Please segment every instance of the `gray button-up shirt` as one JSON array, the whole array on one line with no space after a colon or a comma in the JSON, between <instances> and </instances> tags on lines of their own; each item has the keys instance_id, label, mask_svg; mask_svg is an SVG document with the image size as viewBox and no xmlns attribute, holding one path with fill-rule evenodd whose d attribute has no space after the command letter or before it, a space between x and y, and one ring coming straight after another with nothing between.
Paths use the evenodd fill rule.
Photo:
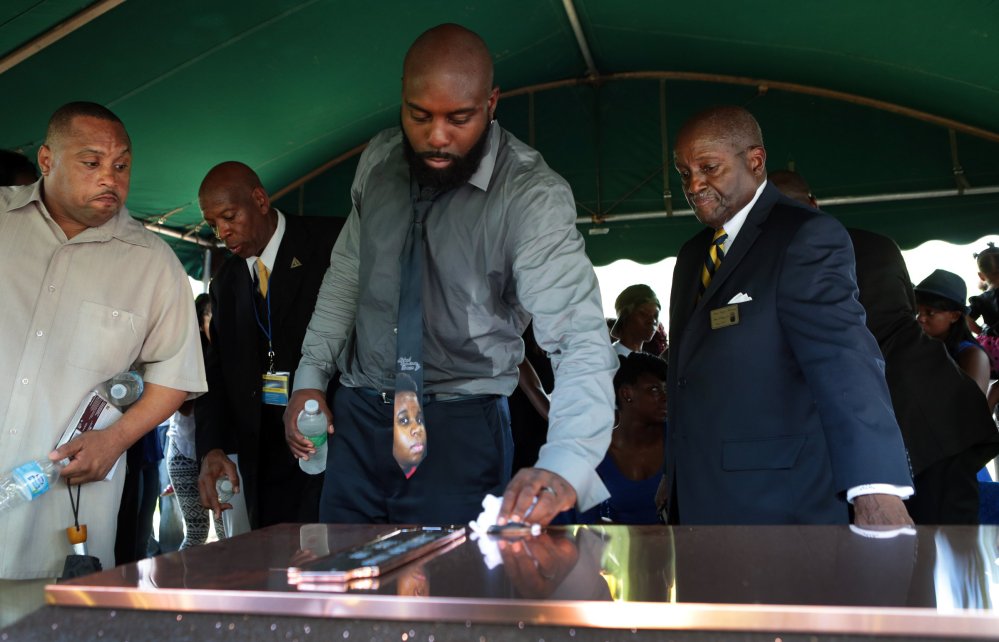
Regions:
<instances>
[{"instance_id":1,"label":"gray button-up shirt","mask_svg":"<svg viewBox=\"0 0 999 642\"><path fill-rule=\"evenodd\" d=\"M538 344L552 356L555 378L547 445L542 448L537 466L559 474L572 484L584 509L608 497L594 470L608 449L613 418L612 377L618 363L609 342L596 278L575 223L574 201L568 184L547 166L539 154L493 122L482 162L467 183L438 197L427 216L423 291L425 388L428 393L488 394L509 395L517 385L519 364L525 356L521 335L532 317ZM408 164L403 155L401 128L394 128L374 137L362 156L352 187L352 211L336 244L304 343L302 360L295 377L295 388L323 388L339 369L344 385L382 390L393 388L401 252L413 218Z\"/></svg>"}]
</instances>

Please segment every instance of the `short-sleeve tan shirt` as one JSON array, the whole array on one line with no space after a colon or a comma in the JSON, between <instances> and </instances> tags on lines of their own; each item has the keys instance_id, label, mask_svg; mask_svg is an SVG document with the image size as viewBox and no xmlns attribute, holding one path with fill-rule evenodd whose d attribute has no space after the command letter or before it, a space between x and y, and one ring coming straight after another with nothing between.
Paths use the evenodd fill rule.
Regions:
<instances>
[{"instance_id":1,"label":"short-sleeve tan shirt","mask_svg":"<svg viewBox=\"0 0 999 642\"><path fill-rule=\"evenodd\" d=\"M47 457L82 399L115 373L133 368L143 369L145 381L197 394L207 389L191 288L184 270L168 245L132 218L124 207L111 221L67 239L40 199L43 180L26 187L0 187L0 275L3 283L0 316L0 471L7 471L31 459ZM48 493L0 518L0 578L17 579L59 576L66 555L72 552L64 530L74 522L66 484L60 483ZM99 556L105 569L113 566L115 527L125 468L120 464L113 480L82 486L80 524L87 523L89 554Z\"/></svg>"}]
</instances>

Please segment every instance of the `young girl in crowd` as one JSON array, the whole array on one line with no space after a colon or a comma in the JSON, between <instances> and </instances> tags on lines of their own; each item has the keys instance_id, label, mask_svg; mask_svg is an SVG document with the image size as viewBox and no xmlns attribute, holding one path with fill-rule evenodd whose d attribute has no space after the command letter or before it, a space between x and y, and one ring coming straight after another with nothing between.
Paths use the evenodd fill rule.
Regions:
<instances>
[{"instance_id":1,"label":"young girl in crowd","mask_svg":"<svg viewBox=\"0 0 999 642\"><path fill-rule=\"evenodd\" d=\"M990 242L985 250L974 255L977 261L979 277L986 289L982 294L969 299L970 306L968 315L970 328L978 334L978 340L989 356L992 379L999 379L999 289L999 248ZM999 382L992 382L987 395L990 409L994 411L999 403ZM983 319L981 326L976 322L979 318Z\"/></svg>"},{"instance_id":2,"label":"young girl in crowd","mask_svg":"<svg viewBox=\"0 0 999 642\"><path fill-rule=\"evenodd\" d=\"M660 325L659 320L661 305L653 290L645 284L637 284L628 287L620 293L615 302L617 319L610 331L615 351L624 358L633 352L643 351L643 345L653 340ZM664 340L662 349L666 349Z\"/></svg>"},{"instance_id":3,"label":"young girl in crowd","mask_svg":"<svg viewBox=\"0 0 999 642\"><path fill-rule=\"evenodd\" d=\"M927 335L944 343L952 358L979 386L984 395L989 385L990 366L988 356L972 334L966 320L966 306L967 288L962 278L954 273L938 269L916 286L917 320Z\"/></svg>"},{"instance_id":4,"label":"young girl in crowd","mask_svg":"<svg viewBox=\"0 0 999 642\"><path fill-rule=\"evenodd\" d=\"M974 255L977 261L979 277L986 289L982 294L969 299L970 307L968 312L969 324L974 332L978 334L978 340L990 357L992 375L995 379L999 370L999 289L999 249L989 242L987 249ZM982 319L981 325L975 322L980 318Z\"/></svg>"},{"instance_id":5,"label":"young girl in crowd","mask_svg":"<svg viewBox=\"0 0 999 642\"><path fill-rule=\"evenodd\" d=\"M182 550L192 546L206 543L210 526L209 511L201 505L199 496L198 479L200 469L195 450L195 421L193 401L189 400L185 402L171 418L168 432L169 442L167 457L167 465L173 491L181 509L184 525L184 538L180 546ZM210 296L206 293L196 297L195 302L203 352L207 350L210 340L208 327L212 314ZM215 525L218 539L225 539L225 534L220 523Z\"/></svg>"}]
</instances>

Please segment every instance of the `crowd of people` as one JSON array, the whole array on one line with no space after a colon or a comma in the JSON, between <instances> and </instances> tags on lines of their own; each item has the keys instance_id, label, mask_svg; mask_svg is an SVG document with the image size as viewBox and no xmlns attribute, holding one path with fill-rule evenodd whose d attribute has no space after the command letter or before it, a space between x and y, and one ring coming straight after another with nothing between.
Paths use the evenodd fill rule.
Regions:
<instances>
[{"instance_id":1,"label":"crowd of people","mask_svg":"<svg viewBox=\"0 0 999 642\"><path fill-rule=\"evenodd\" d=\"M100 104L72 102L54 112L35 168L18 160L0 193L0 259L7 267L8 307L0 340L0 469L48 453L82 398L118 371L141 369L146 390L116 423L51 451L66 484L82 490L78 504L59 491L42 496L25 520L0 520L0 581L30 593L60 574L69 548L63 533L76 517L90 525L90 552L110 568L125 474L101 482L124 453L171 416L168 468L187 523L184 547L205 541L208 509L220 518L234 503L218 494L218 481L227 479L245 504L249 529L285 522L455 524L475 518L487 493L503 497L498 523L585 522L707 524L853 523L864 528L921 523L975 523L978 491L968 482L999 450L994 420L999 253L991 246L977 256L985 291L968 303L961 277L939 270L914 288L891 240L844 227L821 211L801 177L783 172L768 177L762 129L742 107L713 107L690 117L675 137L673 157L687 199L705 229L682 246L674 273L666 336L658 296L645 284L630 286L615 300L616 320L605 321L594 271L584 251L570 187L536 152L499 125L491 54L478 34L448 23L427 31L412 44L403 61L401 125L375 135L360 158L347 219L288 216L275 208L255 170L234 160L208 170L197 194L204 220L230 252L196 309L183 268L168 246L131 217L127 208L132 150L124 122ZM325 472L307 473L299 464L321 454L323 439L300 433L296 418L314 400L327 420Z\"/></svg>"}]
</instances>

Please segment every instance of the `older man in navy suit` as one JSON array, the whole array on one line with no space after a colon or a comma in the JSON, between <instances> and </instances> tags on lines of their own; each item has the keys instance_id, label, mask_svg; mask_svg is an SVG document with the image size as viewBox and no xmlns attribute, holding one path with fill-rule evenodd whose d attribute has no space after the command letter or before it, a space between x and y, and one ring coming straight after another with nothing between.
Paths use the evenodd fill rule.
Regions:
<instances>
[{"instance_id":1,"label":"older man in navy suit","mask_svg":"<svg viewBox=\"0 0 999 642\"><path fill-rule=\"evenodd\" d=\"M849 519L848 503L853 503L857 525L911 525L902 499L912 494L909 466L884 377L883 362L875 340L864 325L864 312L858 301L852 245L846 231L835 219L783 197L766 179L766 155L758 123L746 109L720 106L696 115L681 128L673 155L687 199L707 229L684 244L675 267L670 308L669 439L666 479L670 485L669 520L675 523L741 524L844 523Z\"/></svg>"}]
</instances>

